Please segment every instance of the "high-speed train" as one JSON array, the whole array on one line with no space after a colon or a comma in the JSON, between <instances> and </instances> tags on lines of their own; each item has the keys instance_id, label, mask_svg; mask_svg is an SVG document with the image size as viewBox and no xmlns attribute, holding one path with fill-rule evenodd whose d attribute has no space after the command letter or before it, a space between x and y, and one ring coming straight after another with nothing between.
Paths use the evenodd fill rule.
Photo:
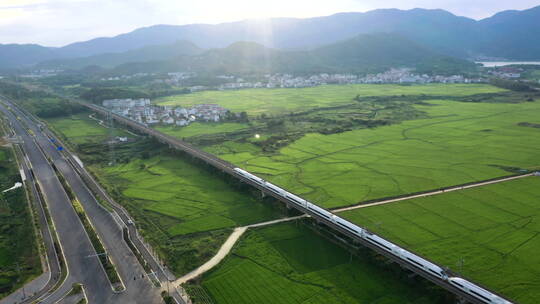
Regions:
<instances>
[{"instance_id":1,"label":"high-speed train","mask_svg":"<svg viewBox=\"0 0 540 304\"><path fill-rule=\"evenodd\" d=\"M269 191L286 198L300 206L321 217L336 224L343 229L390 253L391 254L440 279L448 282L456 288L461 290L482 302L488 304L512 304L512 303L471 282L459 277L449 277L441 267L426 260L390 242L383 238L340 217L333 214L325 209L313 204L306 200L283 189L240 168L234 168L234 171L243 177L265 188Z\"/></svg>"}]
</instances>

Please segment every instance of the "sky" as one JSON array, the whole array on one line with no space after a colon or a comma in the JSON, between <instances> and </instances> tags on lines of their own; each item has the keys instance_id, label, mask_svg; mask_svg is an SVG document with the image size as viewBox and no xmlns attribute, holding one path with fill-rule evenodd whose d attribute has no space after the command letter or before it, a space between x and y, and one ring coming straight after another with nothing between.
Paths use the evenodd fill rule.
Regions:
<instances>
[{"instance_id":1,"label":"sky","mask_svg":"<svg viewBox=\"0 0 540 304\"><path fill-rule=\"evenodd\" d=\"M540 5L540 0L517 0L509 1L487 0L325 0L154 0L0 0L0 44L15 43L35 43L47 46L61 46L71 43L104 36L108 37L128 32L140 27L161 24L220 23L248 19L259 19L273 17L297 17L302 18L329 15L340 12L363 12L380 8L390 8L409 9L418 7L423 8L442 8L457 15L477 19L485 18L503 10L514 9L521 10Z\"/></svg>"}]
</instances>

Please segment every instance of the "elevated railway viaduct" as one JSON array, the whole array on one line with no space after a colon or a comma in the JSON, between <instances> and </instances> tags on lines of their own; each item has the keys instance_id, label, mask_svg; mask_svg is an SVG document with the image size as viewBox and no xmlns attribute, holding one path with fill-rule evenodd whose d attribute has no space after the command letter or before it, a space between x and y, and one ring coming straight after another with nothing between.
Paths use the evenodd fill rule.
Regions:
<instances>
[{"instance_id":1,"label":"elevated railway viaduct","mask_svg":"<svg viewBox=\"0 0 540 304\"><path fill-rule=\"evenodd\" d=\"M447 281L443 280L424 270L417 267L412 263L404 259L398 257L380 248L350 232L334 222L314 212L295 203L288 198L277 194L241 175L234 170L234 165L211 154L201 150L175 137L164 134L145 125L119 115L112 113L106 109L96 105L83 102L78 103L104 116L111 115L114 120L139 132L155 138L160 142L170 147L184 152L203 161L208 164L258 189L263 193L283 202L290 208L294 208L301 212L306 214L318 221L348 237L355 242L371 249L403 267L443 288L456 295L462 303L484 304L483 302L455 287ZM448 276L455 276L452 272L448 270ZM480 286L480 284L474 283Z\"/></svg>"}]
</instances>

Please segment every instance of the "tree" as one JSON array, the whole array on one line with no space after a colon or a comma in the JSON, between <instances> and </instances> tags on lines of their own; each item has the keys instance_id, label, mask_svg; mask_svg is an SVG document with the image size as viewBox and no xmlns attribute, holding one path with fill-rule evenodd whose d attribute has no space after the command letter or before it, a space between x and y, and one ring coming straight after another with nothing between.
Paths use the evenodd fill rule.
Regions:
<instances>
[{"instance_id":1,"label":"tree","mask_svg":"<svg viewBox=\"0 0 540 304\"><path fill-rule=\"evenodd\" d=\"M244 122L248 122L249 121L247 113L244 111L240 113L240 121Z\"/></svg>"}]
</instances>

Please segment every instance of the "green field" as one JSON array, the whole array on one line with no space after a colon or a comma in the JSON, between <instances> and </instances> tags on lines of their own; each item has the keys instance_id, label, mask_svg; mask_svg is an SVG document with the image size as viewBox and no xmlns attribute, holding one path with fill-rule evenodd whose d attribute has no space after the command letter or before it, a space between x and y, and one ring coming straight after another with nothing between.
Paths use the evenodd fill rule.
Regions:
<instances>
[{"instance_id":1,"label":"green field","mask_svg":"<svg viewBox=\"0 0 540 304\"><path fill-rule=\"evenodd\" d=\"M49 124L56 132L61 134L71 142L74 144L80 144L100 142L106 141L111 136L131 136L130 134L116 128L112 130L100 125L94 120L90 119L88 116L91 112L85 112L85 113L73 115L68 118L62 117L48 119Z\"/></svg>"},{"instance_id":2,"label":"green field","mask_svg":"<svg viewBox=\"0 0 540 304\"><path fill-rule=\"evenodd\" d=\"M238 226L259 222L274 218L275 214L272 209L239 191L235 191L229 184L204 169L176 157L163 155L146 160L137 159L125 164L103 168L103 175L109 182L119 188L124 196L129 199L141 209L163 215L171 220L159 223L160 229L164 230L171 236Z\"/></svg>"},{"instance_id":3,"label":"green field","mask_svg":"<svg viewBox=\"0 0 540 304\"><path fill-rule=\"evenodd\" d=\"M243 130L249 127L247 124L239 123L202 123L196 122L184 127L166 126L156 126L155 129L166 134L180 138L211 134L225 133Z\"/></svg>"},{"instance_id":4,"label":"green field","mask_svg":"<svg viewBox=\"0 0 540 304\"><path fill-rule=\"evenodd\" d=\"M25 195L24 188L20 188L4 193L0 193L0 299L14 291L32 279L41 274L41 263L35 237L34 228L31 215ZM19 173L11 150L6 148L0 148L0 191L11 188L15 182L20 181Z\"/></svg>"},{"instance_id":5,"label":"green field","mask_svg":"<svg viewBox=\"0 0 540 304\"><path fill-rule=\"evenodd\" d=\"M355 96L376 96L411 95L422 94L448 96L463 96L475 94L503 92L504 90L491 86L480 84L469 85L461 84L432 84L428 85L407 86L393 85L328 85L308 88L294 89L250 89L231 91L206 91L189 94L178 95L159 98L155 102L160 105L189 106L208 103L221 105L233 112L239 112L246 111L250 116L263 114L282 114L290 112L304 111L309 109L350 104Z\"/></svg>"},{"instance_id":6,"label":"green field","mask_svg":"<svg viewBox=\"0 0 540 304\"><path fill-rule=\"evenodd\" d=\"M243 237L230 256L214 270L202 278L202 285L209 296L218 304L225 303L237 304L248 303L395 303L444 303L434 293L418 282L397 274L365 252L353 257L345 250L321 237L302 224L286 223L250 231Z\"/></svg>"},{"instance_id":7,"label":"green field","mask_svg":"<svg viewBox=\"0 0 540 304\"><path fill-rule=\"evenodd\" d=\"M428 118L408 120L398 124L368 129L360 129L336 134L326 135L314 133L308 134L272 154L264 153L254 145L248 143L232 142L206 147L207 151L218 154L225 159L326 207L344 206L366 200L426 190L513 174L518 168L531 170L540 167L540 128L517 125L521 122L540 123L540 102L510 103L477 103L446 100L433 100L414 107L425 113Z\"/></svg>"},{"instance_id":8,"label":"green field","mask_svg":"<svg viewBox=\"0 0 540 304\"><path fill-rule=\"evenodd\" d=\"M540 221L540 176L522 179L434 196L345 212L341 215L414 251L469 278L497 291L520 303L527 304L537 303L540 298Z\"/></svg>"}]
</instances>

